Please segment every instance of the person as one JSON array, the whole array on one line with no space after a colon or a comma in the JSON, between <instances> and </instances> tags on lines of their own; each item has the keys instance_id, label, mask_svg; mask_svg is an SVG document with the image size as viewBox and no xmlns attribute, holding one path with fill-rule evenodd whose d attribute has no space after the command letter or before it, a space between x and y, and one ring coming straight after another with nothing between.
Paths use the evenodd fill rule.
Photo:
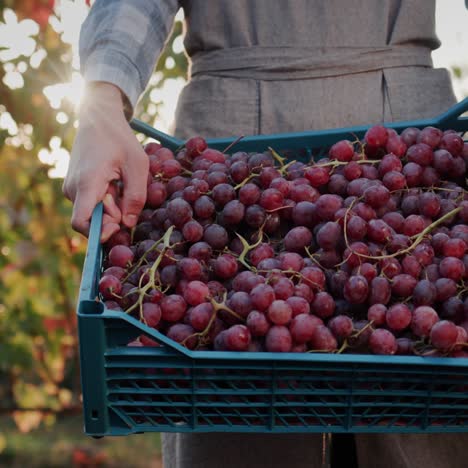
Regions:
<instances>
[{"instance_id":1,"label":"person","mask_svg":"<svg viewBox=\"0 0 468 468\"><path fill-rule=\"evenodd\" d=\"M448 70L432 68L431 52L440 45L435 33L435 0L279 0L275 2L268 0L133 0L96 0L82 28L80 46L82 72L88 85L87 94L80 111L80 123L63 192L74 203L72 225L79 232L87 235L93 207L104 199L105 211L102 240L108 239L123 224L130 228L135 225L145 200L148 159L127 123L150 77L179 7L184 8L186 25L185 47L191 60L190 79L178 101L174 132L180 139L200 135L206 138L332 128L431 117L449 108L455 101ZM264 467L322 467L323 435L316 434L163 434L163 455L165 468ZM357 457L360 468L461 468L466 466L466 435L356 434ZM122 180L122 203L115 203L115 180Z\"/></svg>"}]
</instances>

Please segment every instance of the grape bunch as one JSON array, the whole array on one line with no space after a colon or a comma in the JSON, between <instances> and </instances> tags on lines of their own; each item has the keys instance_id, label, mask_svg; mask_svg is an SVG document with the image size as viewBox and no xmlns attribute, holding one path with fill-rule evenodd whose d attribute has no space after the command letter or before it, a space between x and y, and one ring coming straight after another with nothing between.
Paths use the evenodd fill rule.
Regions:
<instances>
[{"instance_id":1,"label":"grape bunch","mask_svg":"<svg viewBox=\"0 0 468 468\"><path fill-rule=\"evenodd\" d=\"M176 153L154 142L144 146L150 160L146 204L136 227L131 232L123 227L105 244L106 255L99 290L107 308L127 313L191 350L291 352L333 352L468 357L468 197L467 186L468 146L457 132L430 127L405 129L401 134L377 125L368 130L362 141L338 140L323 158L307 163L287 160L271 148L263 153L236 152L230 155L208 147L203 137L190 138ZM157 342L143 334L128 346L158 346Z\"/></svg>"}]
</instances>

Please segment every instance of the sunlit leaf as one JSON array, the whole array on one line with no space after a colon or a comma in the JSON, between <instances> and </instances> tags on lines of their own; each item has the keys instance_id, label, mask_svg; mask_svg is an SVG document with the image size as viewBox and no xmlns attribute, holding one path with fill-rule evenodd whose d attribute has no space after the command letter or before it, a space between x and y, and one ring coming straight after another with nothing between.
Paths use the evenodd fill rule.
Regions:
<instances>
[{"instance_id":1,"label":"sunlit leaf","mask_svg":"<svg viewBox=\"0 0 468 468\"><path fill-rule=\"evenodd\" d=\"M15 411L13 414L13 418L18 428L21 432L26 433L38 427L41 422L43 416L40 411Z\"/></svg>"}]
</instances>

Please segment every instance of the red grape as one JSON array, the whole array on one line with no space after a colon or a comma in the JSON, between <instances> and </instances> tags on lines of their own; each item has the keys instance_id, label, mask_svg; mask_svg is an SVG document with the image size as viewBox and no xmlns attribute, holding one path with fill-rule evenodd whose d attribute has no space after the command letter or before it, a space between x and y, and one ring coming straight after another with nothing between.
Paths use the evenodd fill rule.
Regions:
<instances>
[{"instance_id":1,"label":"red grape","mask_svg":"<svg viewBox=\"0 0 468 468\"><path fill-rule=\"evenodd\" d=\"M328 167L324 167L317 165L318 166L313 166L305 170L305 176L309 181L312 186L316 188L327 184L330 178L330 171Z\"/></svg>"},{"instance_id":2,"label":"red grape","mask_svg":"<svg viewBox=\"0 0 468 468\"><path fill-rule=\"evenodd\" d=\"M418 282L413 291L413 302L416 306L425 305L431 305L435 302L437 294L436 286L431 282L427 280L422 280Z\"/></svg>"},{"instance_id":3,"label":"red grape","mask_svg":"<svg viewBox=\"0 0 468 468\"><path fill-rule=\"evenodd\" d=\"M203 228L198 222L194 220L190 220L185 224L182 229L182 233L185 239L190 242L196 242L202 239L203 235Z\"/></svg>"},{"instance_id":4,"label":"red grape","mask_svg":"<svg viewBox=\"0 0 468 468\"><path fill-rule=\"evenodd\" d=\"M253 288L250 293L252 302L254 308L260 311L265 311L272 304L275 299L274 291L272 287L266 284L259 284Z\"/></svg>"},{"instance_id":5,"label":"red grape","mask_svg":"<svg viewBox=\"0 0 468 468\"><path fill-rule=\"evenodd\" d=\"M399 303L395 304L388 309L386 315L386 323L389 328L394 331L401 331L405 329L410 325L412 317L411 310L405 304Z\"/></svg>"},{"instance_id":6,"label":"red grape","mask_svg":"<svg viewBox=\"0 0 468 468\"><path fill-rule=\"evenodd\" d=\"M310 306L308 301L302 297L294 296L291 297L285 300L291 308L292 310L292 316L294 317L301 314L309 314L310 312Z\"/></svg>"},{"instance_id":7,"label":"red grape","mask_svg":"<svg viewBox=\"0 0 468 468\"><path fill-rule=\"evenodd\" d=\"M392 279L392 292L395 296L400 297L408 297L412 295L415 288L418 283L417 279L413 276L404 273L396 275Z\"/></svg>"},{"instance_id":8,"label":"red grape","mask_svg":"<svg viewBox=\"0 0 468 468\"><path fill-rule=\"evenodd\" d=\"M386 355L392 355L396 353L398 348L396 340L394 335L389 331L385 329L377 329L372 332L369 339L369 347L371 351L375 354Z\"/></svg>"},{"instance_id":9,"label":"red grape","mask_svg":"<svg viewBox=\"0 0 468 468\"><path fill-rule=\"evenodd\" d=\"M434 155L432 150L430 146L424 143L419 143L409 147L406 155L409 162L415 163L421 166L428 166L432 163Z\"/></svg>"},{"instance_id":10,"label":"red grape","mask_svg":"<svg viewBox=\"0 0 468 468\"><path fill-rule=\"evenodd\" d=\"M191 305L195 306L204 302L209 298L209 290L208 286L204 283L200 281L192 281L188 283L186 288L184 292L184 298L187 303Z\"/></svg>"},{"instance_id":11,"label":"red grape","mask_svg":"<svg viewBox=\"0 0 468 468\"><path fill-rule=\"evenodd\" d=\"M124 245L117 245L112 247L109 253L109 262L111 266L117 266L122 268L126 268L132 264L134 258L134 254L132 250L128 247Z\"/></svg>"},{"instance_id":12,"label":"red grape","mask_svg":"<svg viewBox=\"0 0 468 468\"><path fill-rule=\"evenodd\" d=\"M334 300L332 296L326 292L319 292L315 297L311 304L311 309L314 314L323 319L330 317L334 314L335 308L335 304Z\"/></svg>"},{"instance_id":13,"label":"red grape","mask_svg":"<svg viewBox=\"0 0 468 468\"><path fill-rule=\"evenodd\" d=\"M312 315L304 314L299 314L293 318L289 326L290 333L294 342L300 344L305 343L311 340L315 330L317 326L323 325L322 320Z\"/></svg>"},{"instance_id":14,"label":"red grape","mask_svg":"<svg viewBox=\"0 0 468 468\"><path fill-rule=\"evenodd\" d=\"M221 254L214 262L213 269L216 275L220 278L224 279L231 278L235 276L238 270L238 265L237 261L235 257L229 254Z\"/></svg>"},{"instance_id":15,"label":"red grape","mask_svg":"<svg viewBox=\"0 0 468 468\"><path fill-rule=\"evenodd\" d=\"M203 240L207 243L214 249L221 250L227 245L229 241L229 237L227 232L225 228L217 224L209 224L205 229L204 233Z\"/></svg>"},{"instance_id":16,"label":"red grape","mask_svg":"<svg viewBox=\"0 0 468 468\"><path fill-rule=\"evenodd\" d=\"M328 327L331 331L337 340L342 340L348 337L352 334L353 330L353 323L351 318L345 315L338 315L330 319L328 323Z\"/></svg>"},{"instance_id":17,"label":"red grape","mask_svg":"<svg viewBox=\"0 0 468 468\"><path fill-rule=\"evenodd\" d=\"M292 229L288 232L284 238L284 247L287 251L296 252L302 252L305 247L309 246L312 240L312 233L308 228L301 226Z\"/></svg>"},{"instance_id":18,"label":"red grape","mask_svg":"<svg viewBox=\"0 0 468 468\"><path fill-rule=\"evenodd\" d=\"M254 310L249 313L247 319L246 324L252 336L265 336L271 326L268 320L264 314L258 311Z\"/></svg>"},{"instance_id":19,"label":"red grape","mask_svg":"<svg viewBox=\"0 0 468 468\"><path fill-rule=\"evenodd\" d=\"M289 352L292 347L292 339L290 331L287 327L283 326L273 325L268 331L265 338L265 346L267 351L272 352Z\"/></svg>"},{"instance_id":20,"label":"red grape","mask_svg":"<svg viewBox=\"0 0 468 468\"><path fill-rule=\"evenodd\" d=\"M161 319L161 311L160 307L156 304L152 303L144 303L142 307L143 311L143 317L149 327L157 327Z\"/></svg>"},{"instance_id":21,"label":"red grape","mask_svg":"<svg viewBox=\"0 0 468 468\"><path fill-rule=\"evenodd\" d=\"M377 125L370 128L366 133L364 137L365 142L370 146L377 147L385 147L386 143L387 143L388 137L387 129L379 125Z\"/></svg>"},{"instance_id":22,"label":"red grape","mask_svg":"<svg viewBox=\"0 0 468 468\"><path fill-rule=\"evenodd\" d=\"M232 351L244 351L248 350L249 345L251 341L251 337L249 329L243 325L235 325L226 330L224 337L224 342L227 350Z\"/></svg>"},{"instance_id":23,"label":"red grape","mask_svg":"<svg viewBox=\"0 0 468 468\"><path fill-rule=\"evenodd\" d=\"M458 331L456 325L451 322L446 320L442 320L434 324L431 330L430 335L430 340L433 346L442 351L448 351L456 344L458 335Z\"/></svg>"},{"instance_id":24,"label":"red grape","mask_svg":"<svg viewBox=\"0 0 468 468\"><path fill-rule=\"evenodd\" d=\"M337 341L330 330L326 326L322 325L318 325L314 330L310 341L310 345L313 350L322 351L326 351L330 352L337 349Z\"/></svg>"},{"instance_id":25,"label":"red grape","mask_svg":"<svg viewBox=\"0 0 468 468\"><path fill-rule=\"evenodd\" d=\"M335 159L339 161L347 162L351 161L354 155L354 150L353 146L351 142L347 140L343 140L334 144L330 149L329 153L330 159Z\"/></svg>"},{"instance_id":26,"label":"red grape","mask_svg":"<svg viewBox=\"0 0 468 468\"><path fill-rule=\"evenodd\" d=\"M274 300L270 305L267 312L267 316L272 323L276 325L287 325L291 321L292 315L292 309L286 301L282 300Z\"/></svg>"},{"instance_id":27,"label":"red grape","mask_svg":"<svg viewBox=\"0 0 468 468\"><path fill-rule=\"evenodd\" d=\"M342 198L337 195L324 194L319 197L316 203L317 210L317 214L322 220L327 221L333 221L335 212L341 207L343 202Z\"/></svg>"},{"instance_id":28,"label":"red grape","mask_svg":"<svg viewBox=\"0 0 468 468\"><path fill-rule=\"evenodd\" d=\"M99 291L102 295L104 299L113 299L121 293L122 288L122 284L120 279L110 274L106 274L100 279L99 284Z\"/></svg>"},{"instance_id":29,"label":"red grape","mask_svg":"<svg viewBox=\"0 0 468 468\"><path fill-rule=\"evenodd\" d=\"M386 317L387 307L384 305L378 303L371 306L368 310L367 315L367 319L373 323L373 326L378 327L385 325L386 321Z\"/></svg>"},{"instance_id":30,"label":"red grape","mask_svg":"<svg viewBox=\"0 0 468 468\"><path fill-rule=\"evenodd\" d=\"M190 325L179 323L173 324L175 325L170 326L167 332L167 336L178 343L184 344L187 348L192 349L196 347L198 340L195 334L195 330Z\"/></svg>"},{"instance_id":31,"label":"red grape","mask_svg":"<svg viewBox=\"0 0 468 468\"><path fill-rule=\"evenodd\" d=\"M195 306L190 310L189 315L189 321L191 326L197 331L204 331L207 327L214 312L213 306L209 303L205 302Z\"/></svg>"},{"instance_id":32,"label":"red grape","mask_svg":"<svg viewBox=\"0 0 468 468\"><path fill-rule=\"evenodd\" d=\"M390 153L392 153L401 158L405 155L407 150L407 146L402 137L400 136L393 136L389 135L386 146L386 150Z\"/></svg>"},{"instance_id":33,"label":"red grape","mask_svg":"<svg viewBox=\"0 0 468 468\"><path fill-rule=\"evenodd\" d=\"M443 258L439 265L439 271L442 277L448 278L453 280L457 282L464 276L465 272L465 267L462 260L458 258L454 257L447 257Z\"/></svg>"},{"instance_id":34,"label":"red grape","mask_svg":"<svg viewBox=\"0 0 468 468\"><path fill-rule=\"evenodd\" d=\"M186 311L187 305L183 297L179 295L170 295L163 298L160 303L160 306L163 320L170 322L176 322L180 320L184 316Z\"/></svg>"},{"instance_id":35,"label":"red grape","mask_svg":"<svg viewBox=\"0 0 468 468\"><path fill-rule=\"evenodd\" d=\"M428 337L434 324L440 320L437 313L432 307L426 306L418 306L413 312L411 324L411 329L416 336L423 338Z\"/></svg>"},{"instance_id":36,"label":"red grape","mask_svg":"<svg viewBox=\"0 0 468 468\"><path fill-rule=\"evenodd\" d=\"M440 141L440 148L448 151L454 156L460 156L462 153L464 145L464 141L458 134L454 133L450 133L443 135Z\"/></svg>"}]
</instances>

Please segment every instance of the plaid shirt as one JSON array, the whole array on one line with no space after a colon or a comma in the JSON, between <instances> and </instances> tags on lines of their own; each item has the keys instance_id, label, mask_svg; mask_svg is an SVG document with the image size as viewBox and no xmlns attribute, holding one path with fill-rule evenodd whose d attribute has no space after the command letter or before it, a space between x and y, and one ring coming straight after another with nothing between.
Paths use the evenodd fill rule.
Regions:
<instances>
[{"instance_id":1,"label":"plaid shirt","mask_svg":"<svg viewBox=\"0 0 468 468\"><path fill-rule=\"evenodd\" d=\"M178 0L96 0L90 12L81 29L80 38L80 55L81 71L86 82L99 81L109 82L120 88L134 108L140 96L143 92L150 78L157 60L172 27L175 15L180 6Z\"/></svg>"}]
</instances>

